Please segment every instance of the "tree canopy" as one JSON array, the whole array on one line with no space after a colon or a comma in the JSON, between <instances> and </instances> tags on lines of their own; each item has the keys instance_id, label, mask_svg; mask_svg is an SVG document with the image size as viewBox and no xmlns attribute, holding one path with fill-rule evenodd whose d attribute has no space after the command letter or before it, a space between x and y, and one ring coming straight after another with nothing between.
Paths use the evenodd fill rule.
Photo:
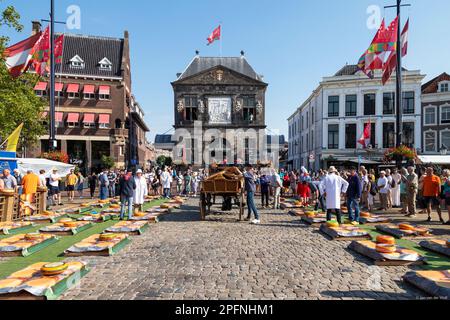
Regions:
<instances>
[{"instance_id":1,"label":"tree canopy","mask_svg":"<svg viewBox=\"0 0 450 320\"><path fill-rule=\"evenodd\" d=\"M9 39L1 35L0 40L0 135L2 142L23 122L24 126L19 144L19 149L22 144L28 147L36 143L39 137L46 133L41 116L46 102L42 99L36 96L33 89L39 78L36 74L25 74L14 80L9 74L4 61L3 53ZM18 32L22 31L23 27L20 23L20 16L13 6L8 6L0 9L0 29L11 28ZM4 0L0 0L1 5Z\"/></svg>"}]
</instances>

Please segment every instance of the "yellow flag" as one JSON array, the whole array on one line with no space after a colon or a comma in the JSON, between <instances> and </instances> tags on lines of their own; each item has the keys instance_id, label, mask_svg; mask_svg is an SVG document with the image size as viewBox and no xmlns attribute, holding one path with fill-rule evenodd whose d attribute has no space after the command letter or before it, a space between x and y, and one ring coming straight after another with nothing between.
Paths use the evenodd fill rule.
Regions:
<instances>
[{"instance_id":1,"label":"yellow flag","mask_svg":"<svg viewBox=\"0 0 450 320\"><path fill-rule=\"evenodd\" d=\"M8 137L7 142L7 146L5 151L8 152L17 152L17 147L22 129L23 129L23 123Z\"/></svg>"}]
</instances>

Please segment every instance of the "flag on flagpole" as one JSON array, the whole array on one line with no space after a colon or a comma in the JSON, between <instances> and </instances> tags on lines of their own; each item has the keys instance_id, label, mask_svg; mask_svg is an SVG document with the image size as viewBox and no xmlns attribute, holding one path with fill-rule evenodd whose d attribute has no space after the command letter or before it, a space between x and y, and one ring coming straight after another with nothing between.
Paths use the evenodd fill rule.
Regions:
<instances>
[{"instance_id":1,"label":"flag on flagpole","mask_svg":"<svg viewBox=\"0 0 450 320\"><path fill-rule=\"evenodd\" d=\"M35 35L5 49L4 55L7 69L12 77L16 78L25 72L26 72L29 66L28 62L29 56L32 49L36 43L40 38L42 34L41 31Z\"/></svg>"},{"instance_id":2,"label":"flag on flagpole","mask_svg":"<svg viewBox=\"0 0 450 320\"><path fill-rule=\"evenodd\" d=\"M210 45L216 41L221 39L221 25L219 25L211 34L207 39L208 43L207 45L209 46Z\"/></svg>"},{"instance_id":3,"label":"flag on flagpole","mask_svg":"<svg viewBox=\"0 0 450 320\"><path fill-rule=\"evenodd\" d=\"M398 25L398 17L392 21L390 25L386 28L384 18L371 44L364 54L360 57L358 64L359 69L366 74L369 78L374 79L374 70L382 70L385 58L386 52L391 52L396 50L396 46Z\"/></svg>"},{"instance_id":4,"label":"flag on flagpole","mask_svg":"<svg viewBox=\"0 0 450 320\"><path fill-rule=\"evenodd\" d=\"M359 141L358 139L358 144L362 145L365 150L370 144L371 140L371 132L372 127L371 120L369 120L369 123L365 125L365 127L362 135L360 139Z\"/></svg>"},{"instance_id":5,"label":"flag on flagpole","mask_svg":"<svg viewBox=\"0 0 450 320\"><path fill-rule=\"evenodd\" d=\"M396 70L397 66L397 55L396 51L392 51L386 63L384 64L383 69L382 84L384 85L388 82L391 77L392 73ZM409 23L409 19L408 19L402 32L401 37L401 47L402 57L406 56L408 52L408 45Z\"/></svg>"},{"instance_id":6,"label":"flag on flagpole","mask_svg":"<svg viewBox=\"0 0 450 320\"><path fill-rule=\"evenodd\" d=\"M21 132L23 128L23 123L16 129L15 129L13 133L8 137L7 142L6 152L17 152L17 148Z\"/></svg>"}]
</instances>

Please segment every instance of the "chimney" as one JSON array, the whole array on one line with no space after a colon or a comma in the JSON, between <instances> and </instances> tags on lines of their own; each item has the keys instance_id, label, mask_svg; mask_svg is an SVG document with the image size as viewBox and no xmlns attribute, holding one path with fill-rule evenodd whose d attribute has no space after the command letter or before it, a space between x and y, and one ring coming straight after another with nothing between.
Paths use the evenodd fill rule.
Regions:
<instances>
[{"instance_id":1,"label":"chimney","mask_svg":"<svg viewBox=\"0 0 450 320\"><path fill-rule=\"evenodd\" d=\"M34 35L40 32L41 30L41 26L42 26L40 21L32 21L32 35Z\"/></svg>"}]
</instances>

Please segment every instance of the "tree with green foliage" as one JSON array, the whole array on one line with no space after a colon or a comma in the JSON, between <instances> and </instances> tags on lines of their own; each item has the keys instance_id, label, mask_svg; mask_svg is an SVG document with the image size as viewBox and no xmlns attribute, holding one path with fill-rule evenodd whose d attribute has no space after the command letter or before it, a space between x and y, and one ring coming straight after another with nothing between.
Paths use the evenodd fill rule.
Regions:
<instances>
[{"instance_id":1,"label":"tree with green foliage","mask_svg":"<svg viewBox=\"0 0 450 320\"><path fill-rule=\"evenodd\" d=\"M38 75L30 74L25 74L15 80L10 76L6 67L3 55L4 50L9 40L8 37L0 36L0 135L2 142L23 122L24 126L19 145L19 151L22 146L29 147L33 146L38 140L38 138L46 133L41 116L45 106L46 102L35 95L34 88L39 79ZM20 16L13 6L8 6L0 10L0 28L12 28L18 32L22 31L23 27L20 23Z\"/></svg>"},{"instance_id":2,"label":"tree with green foliage","mask_svg":"<svg viewBox=\"0 0 450 320\"><path fill-rule=\"evenodd\" d=\"M156 162L159 167L163 167L165 165L166 161L166 157L163 155L162 155L158 157L156 161Z\"/></svg>"},{"instance_id":3,"label":"tree with green foliage","mask_svg":"<svg viewBox=\"0 0 450 320\"><path fill-rule=\"evenodd\" d=\"M115 166L115 162L113 158L109 156L103 155L101 158L101 163L102 167L106 169L110 169L114 167Z\"/></svg>"}]
</instances>

